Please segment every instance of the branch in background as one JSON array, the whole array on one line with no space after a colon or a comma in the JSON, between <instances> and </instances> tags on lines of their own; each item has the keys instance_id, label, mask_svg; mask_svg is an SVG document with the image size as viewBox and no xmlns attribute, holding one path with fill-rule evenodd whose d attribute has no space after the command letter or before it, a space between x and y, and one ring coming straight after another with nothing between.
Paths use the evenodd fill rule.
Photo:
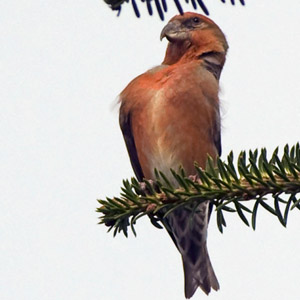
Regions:
<instances>
[{"instance_id":1,"label":"branch in background","mask_svg":"<svg viewBox=\"0 0 300 300\"><path fill-rule=\"evenodd\" d=\"M114 228L114 235L121 231L127 236L129 225L135 235L134 225L139 218L145 215L149 216L153 225L161 228L159 221L174 210L180 207L196 210L198 204L204 201L209 201L215 206L218 229L222 232L226 225L224 212L236 213L248 227L251 219L251 225L255 230L257 213L259 205L278 218L282 225L286 226L289 211L295 208L300 209L300 147L298 143L290 149L286 144L281 160L278 155L278 148L275 149L270 159L268 159L266 149L261 149L259 155L257 149L249 152L247 158L245 151L241 152L235 164L232 151L225 162L218 158L216 163L209 157L205 171L196 166L195 171L198 177L187 177L183 170L178 173L172 172L174 178L178 184L174 186L163 173L156 171L156 182L144 180L141 184L133 177L130 182L124 179L121 196L98 201L102 206L96 210L101 214L99 224L104 224L109 227L109 231ZM252 210L242 203L253 199L254 203ZM270 205L271 200L266 198L267 194L273 198L273 205Z\"/></svg>"},{"instance_id":2,"label":"branch in background","mask_svg":"<svg viewBox=\"0 0 300 300\"><path fill-rule=\"evenodd\" d=\"M152 9L153 2L161 20L164 20L164 13L167 12L167 5L166 0L140 0L146 4L149 15L153 15L153 7ZM140 13L137 5L136 0L104 0L110 7L113 10L117 10L118 12L118 17L120 14L122 5L126 2L131 2L135 13L138 18L140 17ZM192 2L191 3L194 9L198 9L198 4L201 9L206 15L209 15L209 11L205 5L203 0L185 0L186 3ZM183 14L183 10L179 0L173 0L180 14ZM242 4L240 5L245 5L245 1L244 0L240 0L238 1ZM230 0L231 5L235 5L235 0ZM226 0L219 0L223 3L226 3Z\"/></svg>"}]
</instances>

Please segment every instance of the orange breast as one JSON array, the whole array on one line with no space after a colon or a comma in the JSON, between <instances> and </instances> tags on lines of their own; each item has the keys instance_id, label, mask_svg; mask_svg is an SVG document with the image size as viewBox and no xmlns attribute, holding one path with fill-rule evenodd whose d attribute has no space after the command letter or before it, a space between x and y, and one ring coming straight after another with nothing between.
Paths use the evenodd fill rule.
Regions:
<instances>
[{"instance_id":1,"label":"orange breast","mask_svg":"<svg viewBox=\"0 0 300 300\"><path fill-rule=\"evenodd\" d=\"M144 175L148 179L154 178L154 167L168 174L170 168L177 169L181 165L188 174L194 174L194 162L197 161L200 166L204 167L208 154L214 157L218 154L213 138L215 123L219 121L218 92L218 83L210 73L200 66L193 63L180 66L172 66L161 69L157 72L143 75L136 81L135 96L131 100L134 106L131 108L132 128L138 156Z\"/></svg>"}]
</instances>

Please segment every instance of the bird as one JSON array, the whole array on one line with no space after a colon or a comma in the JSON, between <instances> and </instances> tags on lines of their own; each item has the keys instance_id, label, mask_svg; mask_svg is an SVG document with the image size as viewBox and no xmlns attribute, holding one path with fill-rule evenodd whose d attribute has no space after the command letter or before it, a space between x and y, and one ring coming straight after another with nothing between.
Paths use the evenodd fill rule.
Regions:
<instances>
[{"instance_id":1,"label":"bird","mask_svg":"<svg viewBox=\"0 0 300 300\"><path fill-rule=\"evenodd\" d=\"M164 173L170 182L177 184L170 170L179 171L182 167L187 175L192 176L196 174L195 163L204 169L209 155L214 159L221 155L221 129L219 91L219 79L225 62L228 45L225 35L218 26L210 18L191 12L187 12L181 15L174 16L161 31L160 39L167 38L168 44L164 58L161 64L148 70L131 81L119 96L120 107L119 112L119 121L133 170L137 178L141 183L144 179L155 180L155 169ZM198 287L208 295L212 289L219 290L219 284L211 263L207 248L207 231L211 210L211 204L206 201L199 204L194 212L188 207L177 209L164 218L162 222L182 256L185 286L185 296L188 300L193 296Z\"/></svg>"}]
</instances>

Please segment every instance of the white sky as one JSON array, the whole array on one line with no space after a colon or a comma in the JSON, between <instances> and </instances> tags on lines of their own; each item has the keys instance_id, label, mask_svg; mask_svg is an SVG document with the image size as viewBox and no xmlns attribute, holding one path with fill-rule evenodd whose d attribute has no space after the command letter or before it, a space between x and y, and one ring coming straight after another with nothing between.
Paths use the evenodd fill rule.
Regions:
<instances>
[{"instance_id":1,"label":"white sky","mask_svg":"<svg viewBox=\"0 0 300 300\"><path fill-rule=\"evenodd\" d=\"M67 0L61 1L12 0L0 2L0 195L1 199L0 264L0 296L1 300L24 299L60 299L117 300L138 299L183 300L183 273L180 256L166 232L154 228L146 218L137 223L138 238L112 237L105 227L97 225L96 199L119 194L122 179L129 178L133 175L119 126L115 99L131 79L162 61L167 41L159 42L160 32L165 23L160 21L157 15L150 17L139 2L142 18L135 18L131 5L125 5L119 18L100 0ZM285 1L275 0L248 0L245 7L206 0L212 18L224 30L231 49L221 78L223 122L223 158L232 150L237 154L240 150L266 146L270 151L278 145L293 144L299 141L300 93L300 43L299 24L300 2L296 0ZM211 293L208 299L253 300L299 299L300 252L299 229L300 224L299 211L291 211L287 230L271 215L259 210L256 232L246 227L235 215L227 217L228 227L223 235L217 231L214 215L211 220L208 242L210 257L221 286L221 291ZM171 0L166 20L177 13ZM193 299L206 299L205 295L199 290Z\"/></svg>"}]
</instances>

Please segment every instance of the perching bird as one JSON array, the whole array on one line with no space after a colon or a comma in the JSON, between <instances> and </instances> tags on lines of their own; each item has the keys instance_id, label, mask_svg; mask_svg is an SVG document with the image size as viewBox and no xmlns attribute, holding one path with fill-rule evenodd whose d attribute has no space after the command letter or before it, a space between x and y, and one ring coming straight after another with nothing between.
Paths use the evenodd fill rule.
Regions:
<instances>
[{"instance_id":1,"label":"perching bird","mask_svg":"<svg viewBox=\"0 0 300 300\"><path fill-rule=\"evenodd\" d=\"M170 181L174 182L174 178L171 174L170 169L178 170L181 165L189 176L195 174L194 162L197 162L200 167L205 167L208 154L214 158L221 154L219 99L219 80L228 47L225 36L217 25L210 19L202 15L190 12L173 17L161 32L161 40L165 37L169 41L165 57L161 65L153 68L131 81L120 95L120 126L123 133L132 166L138 180L149 179L155 179L154 168L158 169L167 175ZM207 229L210 212L208 202L203 202L198 207L191 223L191 209L178 208L162 221L182 256L185 278L185 298L191 298L199 286L207 295L212 288L218 291L219 285L211 264L206 245Z\"/></svg>"}]
</instances>

